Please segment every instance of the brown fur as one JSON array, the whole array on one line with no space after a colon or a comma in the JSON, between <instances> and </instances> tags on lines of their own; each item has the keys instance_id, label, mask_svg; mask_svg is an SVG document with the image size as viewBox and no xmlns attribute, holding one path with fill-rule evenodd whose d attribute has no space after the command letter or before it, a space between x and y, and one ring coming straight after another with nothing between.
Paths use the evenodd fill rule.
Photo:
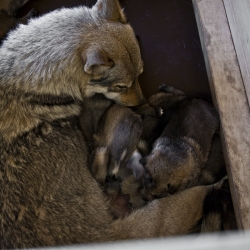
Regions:
<instances>
[{"instance_id":1,"label":"brown fur","mask_svg":"<svg viewBox=\"0 0 250 250\"><path fill-rule=\"evenodd\" d=\"M211 191L206 198L204 202L204 213L201 226L201 232L213 232L233 230L237 230L237 226L235 214L229 186L228 179L226 178L220 182L222 182L221 188L216 188Z\"/></svg>"},{"instance_id":2,"label":"brown fur","mask_svg":"<svg viewBox=\"0 0 250 250\"><path fill-rule=\"evenodd\" d=\"M106 110L104 114L101 118L97 130L94 135L94 146L93 153L94 163L92 166L91 171L95 177L100 180L99 175L97 178L96 174L102 169L102 173L106 168L106 173L105 177L108 175L115 176L122 179L129 173L128 168L127 170L126 165L133 152L137 147L138 142L140 138L141 132L141 121L140 117L127 107L116 104L114 104ZM105 159L103 161L99 161L100 157ZM103 152L102 148L105 148L106 152ZM109 163L105 166L104 162Z\"/></svg>"},{"instance_id":3,"label":"brown fur","mask_svg":"<svg viewBox=\"0 0 250 250\"><path fill-rule=\"evenodd\" d=\"M153 182L145 181L145 185L149 192L149 197L152 195L157 197L161 197L169 193L172 194L183 189L197 185L198 179L201 171L207 161L214 133L219 130L219 119L217 114L211 105L201 100L191 99L193 100L186 99L181 102L181 104L173 115L160 137L155 142L151 153L146 159L146 169L148 170L152 177Z\"/></svg>"},{"instance_id":4,"label":"brown fur","mask_svg":"<svg viewBox=\"0 0 250 250\"><path fill-rule=\"evenodd\" d=\"M85 99L81 106L82 107L80 117L80 125L83 132L84 136L88 143L92 150L93 140L93 136L97 129L99 121L103 115L106 110L112 105L115 103L111 100L106 98L104 95L100 94L95 94L95 95L89 98L85 98Z\"/></svg>"},{"instance_id":5,"label":"brown fur","mask_svg":"<svg viewBox=\"0 0 250 250\"><path fill-rule=\"evenodd\" d=\"M223 152L221 141L219 134L215 134L212 141L211 148L209 153L207 163L206 161L205 167L201 169L201 171L197 185L209 185L219 181L221 179L225 176L227 175L225 162Z\"/></svg>"},{"instance_id":6,"label":"brown fur","mask_svg":"<svg viewBox=\"0 0 250 250\"><path fill-rule=\"evenodd\" d=\"M155 141L161 134L174 113L178 107L179 103L183 100L187 98L187 95L171 86L163 84L159 87L160 91L149 98L148 103L138 107L136 111L142 116L143 129L138 148L141 154L144 156L148 155L152 149L153 144Z\"/></svg>"}]
</instances>

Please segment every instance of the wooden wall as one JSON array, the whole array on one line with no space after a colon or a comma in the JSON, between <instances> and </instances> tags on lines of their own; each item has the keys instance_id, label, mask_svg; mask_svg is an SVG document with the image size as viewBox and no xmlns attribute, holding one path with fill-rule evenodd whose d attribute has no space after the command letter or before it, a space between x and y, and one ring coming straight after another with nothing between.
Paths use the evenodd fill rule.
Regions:
<instances>
[{"instance_id":1,"label":"wooden wall","mask_svg":"<svg viewBox=\"0 0 250 250\"><path fill-rule=\"evenodd\" d=\"M250 31L249 27L250 21L250 0L193 0L197 22L204 54L212 96L221 118L221 128L224 145L224 150L232 195L239 228L244 229L250 229L250 128L250 116L249 100L250 95L249 74L250 49L249 44Z\"/></svg>"}]
</instances>

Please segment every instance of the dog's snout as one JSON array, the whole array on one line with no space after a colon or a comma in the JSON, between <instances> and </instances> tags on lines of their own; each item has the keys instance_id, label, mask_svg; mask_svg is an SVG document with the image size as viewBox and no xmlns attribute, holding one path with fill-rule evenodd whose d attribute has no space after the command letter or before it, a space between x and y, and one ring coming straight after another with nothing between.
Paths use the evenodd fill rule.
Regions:
<instances>
[{"instance_id":1,"label":"dog's snout","mask_svg":"<svg viewBox=\"0 0 250 250\"><path fill-rule=\"evenodd\" d=\"M171 195L175 193L177 191L177 187L174 186L170 184L167 185L169 194L171 194Z\"/></svg>"}]
</instances>

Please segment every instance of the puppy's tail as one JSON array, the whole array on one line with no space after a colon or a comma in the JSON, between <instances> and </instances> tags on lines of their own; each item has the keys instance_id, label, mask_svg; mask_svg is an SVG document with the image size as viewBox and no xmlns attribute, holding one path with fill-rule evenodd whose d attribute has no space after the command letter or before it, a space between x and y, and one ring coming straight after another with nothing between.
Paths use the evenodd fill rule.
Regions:
<instances>
[{"instance_id":1,"label":"puppy's tail","mask_svg":"<svg viewBox=\"0 0 250 250\"><path fill-rule=\"evenodd\" d=\"M204 201L204 205L203 212L204 210L201 226L201 232L215 232L227 230L236 230L237 228L236 220L233 205L229 186L228 179L225 179L219 182L223 182L216 184L213 189L209 192Z\"/></svg>"}]
</instances>

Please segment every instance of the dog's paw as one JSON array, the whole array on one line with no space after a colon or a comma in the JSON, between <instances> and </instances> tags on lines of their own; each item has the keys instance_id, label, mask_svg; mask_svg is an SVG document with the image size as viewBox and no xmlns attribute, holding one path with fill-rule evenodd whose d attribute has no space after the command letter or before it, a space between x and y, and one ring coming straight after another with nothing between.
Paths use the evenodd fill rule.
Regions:
<instances>
[{"instance_id":1,"label":"dog's paw","mask_svg":"<svg viewBox=\"0 0 250 250\"><path fill-rule=\"evenodd\" d=\"M163 84L159 86L159 91L162 91L168 93L173 93L175 89L173 86L165 84Z\"/></svg>"},{"instance_id":2,"label":"dog's paw","mask_svg":"<svg viewBox=\"0 0 250 250\"><path fill-rule=\"evenodd\" d=\"M176 95L185 95L185 93L178 89L177 89L174 87L170 85L164 84L163 84L159 86L159 91L164 91L162 92L170 93Z\"/></svg>"},{"instance_id":3,"label":"dog's paw","mask_svg":"<svg viewBox=\"0 0 250 250\"><path fill-rule=\"evenodd\" d=\"M164 114L164 110L160 107L155 107L155 111L156 117L160 117Z\"/></svg>"}]
</instances>

